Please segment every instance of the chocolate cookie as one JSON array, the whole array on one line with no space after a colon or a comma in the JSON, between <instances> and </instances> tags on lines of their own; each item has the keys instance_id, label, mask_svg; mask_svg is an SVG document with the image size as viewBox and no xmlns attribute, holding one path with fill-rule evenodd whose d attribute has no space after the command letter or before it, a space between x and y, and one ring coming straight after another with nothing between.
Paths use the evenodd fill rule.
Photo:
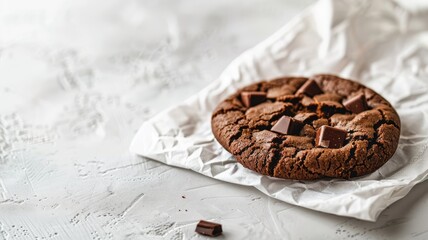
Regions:
<instances>
[{"instance_id":1,"label":"chocolate cookie","mask_svg":"<svg viewBox=\"0 0 428 240\"><path fill-rule=\"evenodd\" d=\"M213 113L211 125L214 136L222 146L236 157L237 161L247 168L262 174L280 178L293 179L346 178L357 177L373 172L391 158L397 147L400 134L400 119L391 104L376 92L358 83L332 75L317 75L311 78L295 77L287 77L255 83L240 90L219 104Z\"/></svg>"}]
</instances>

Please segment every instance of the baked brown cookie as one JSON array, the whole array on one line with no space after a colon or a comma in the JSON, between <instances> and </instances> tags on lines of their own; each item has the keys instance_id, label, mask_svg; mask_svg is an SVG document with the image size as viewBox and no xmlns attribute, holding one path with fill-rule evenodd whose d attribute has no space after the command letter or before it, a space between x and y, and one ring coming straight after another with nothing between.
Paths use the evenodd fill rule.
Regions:
<instances>
[{"instance_id":1,"label":"baked brown cookie","mask_svg":"<svg viewBox=\"0 0 428 240\"><path fill-rule=\"evenodd\" d=\"M331 75L317 75L310 78L296 77L287 77L256 83L243 88L219 104L213 112L211 125L214 136L225 149L234 155L238 162L245 167L262 174L280 178L306 180L324 178L342 178L347 179L367 174L376 170L392 157L397 147L400 134L400 119L391 104L376 92L356 82Z\"/></svg>"}]
</instances>

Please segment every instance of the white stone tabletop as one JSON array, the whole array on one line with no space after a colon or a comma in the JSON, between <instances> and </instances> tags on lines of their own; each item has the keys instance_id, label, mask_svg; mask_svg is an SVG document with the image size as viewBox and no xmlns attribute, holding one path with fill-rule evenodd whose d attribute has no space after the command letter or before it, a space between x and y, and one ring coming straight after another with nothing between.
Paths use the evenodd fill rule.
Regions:
<instances>
[{"instance_id":1,"label":"white stone tabletop","mask_svg":"<svg viewBox=\"0 0 428 240\"><path fill-rule=\"evenodd\" d=\"M312 211L270 198L255 189L218 181L190 171L169 166L130 154L129 144L142 122L162 110L188 98L213 81L236 56L268 37L293 17L314 2L313 0L234 0L203 1L197 0L148 0L144 1L98 0L0 0L0 239L209 239L194 232L197 222L201 219L222 223L224 234L217 239L428 239L428 183L419 184L404 198L385 210L376 222L369 222Z\"/></svg>"}]
</instances>

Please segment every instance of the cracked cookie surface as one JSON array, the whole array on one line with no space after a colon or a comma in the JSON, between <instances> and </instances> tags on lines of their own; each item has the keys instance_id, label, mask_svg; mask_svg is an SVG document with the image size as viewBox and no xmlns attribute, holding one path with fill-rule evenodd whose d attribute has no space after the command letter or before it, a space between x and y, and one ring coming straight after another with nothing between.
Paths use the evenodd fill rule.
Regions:
<instances>
[{"instance_id":1,"label":"cracked cookie surface","mask_svg":"<svg viewBox=\"0 0 428 240\"><path fill-rule=\"evenodd\" d=\"M213 134L218 141L224 148L235 156L236 160L245 167L265 175L281 178L305 180L324 178L343 178L347 179L368 174L376 170L392 157L397 147L400 134L400 118L390 103L377 93L359 83L332 75L317 75L310 78L296 77L285 77L268 81L259 82L243 88L220 103L213 112L211 123ZM346 140L341 148L323 148L315 146L315 138L317 129L324 125L339 128L347 131ZM270 130L282 116L289 116L300 121L305 124L297 135L289 135L276 133ZM247 108L241 101L241 93L250 91L265 92L267 97L265 102ZM343 102L361 94L366 98L368 109L357 114L353 113L343 106ZM323 92L312 97L297 93L298 89L308 80L314 80Z\"/></svg>"}]
</instances>

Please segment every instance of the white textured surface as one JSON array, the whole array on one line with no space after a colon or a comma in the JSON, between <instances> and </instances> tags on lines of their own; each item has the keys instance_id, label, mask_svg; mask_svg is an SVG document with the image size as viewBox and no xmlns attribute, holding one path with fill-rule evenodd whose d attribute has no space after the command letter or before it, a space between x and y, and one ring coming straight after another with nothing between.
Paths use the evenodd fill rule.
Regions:
<instances>
[{"instance_id":1,"label":"white textured surface","mask_svg":"<svg viewBox=\"0 0 428 240\"><path fill-rule=\"evenodd\" d=\"M223 224L225 235L219 239L346 239L428 239L428 229L425 224L428 214L427 182L416 186L406 198L393 205L382 214L376 224L319 213L292 206L267 197L253 189L220 182L186 170L182 170L130 155L128 151L129 142L142 121L165 108L190 96L216 78L225 66L238 54L264 39L312 1L200 1L83 1L25 1L1 0L0 8L0 239L192 239L203 238L192 232L198 219L219 221Z\"/></svg>"}]
</instances>

